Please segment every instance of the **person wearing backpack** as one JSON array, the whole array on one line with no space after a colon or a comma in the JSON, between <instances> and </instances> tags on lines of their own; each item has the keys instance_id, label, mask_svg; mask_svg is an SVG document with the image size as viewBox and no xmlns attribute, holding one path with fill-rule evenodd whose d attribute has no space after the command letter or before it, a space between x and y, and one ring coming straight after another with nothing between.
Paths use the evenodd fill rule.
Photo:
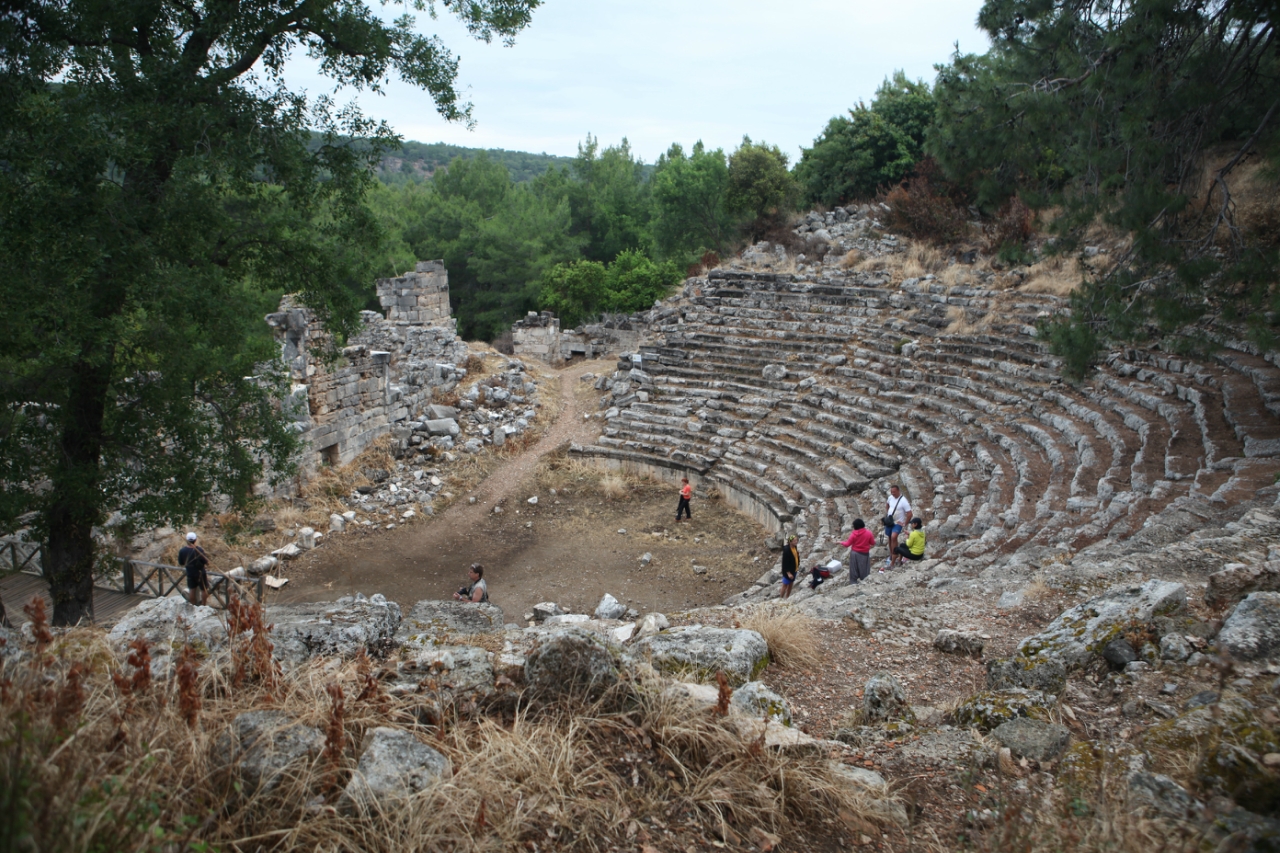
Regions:
<instances>
[{"instance_id":1,"label":"person wearing backpack","mask_svg":"<svg viewBox=\"0 0 1280 853\"><path fill-rule=\"evenodd\" d=\"M902 558L898 552L899 536L912 519L912 509L910 503L901 492L899 485L893 484L890 488L890 493L886 503L886 513L882 521L888 541L889 555L886 559L884 568L888 569L901 563Z\"/></svg>"},{"instance_id":2,"label":"person wearing backpack","mask_svg":"<svg viewBox=\"0 0 1280 853\"><path fill-rule=\"evenodd\" d=\"M850 548L849 569L849 580L850 584L858 583L869 576L870 566L870 551L875 542L875 535L867 528L863 519L858 518L853 521L853 528L849 536L840 546Z\"/></svg>"}]
</instances>

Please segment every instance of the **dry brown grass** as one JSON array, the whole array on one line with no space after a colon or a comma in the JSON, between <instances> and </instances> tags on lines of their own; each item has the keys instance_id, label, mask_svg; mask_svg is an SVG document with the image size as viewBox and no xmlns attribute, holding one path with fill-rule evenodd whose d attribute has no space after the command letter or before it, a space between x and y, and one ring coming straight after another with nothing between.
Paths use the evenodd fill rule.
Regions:
<instances>
[{"instance_id":1,"label":"dry brown grass","mask_svg":"<svg viewBox=\"0 0 1280 853\"><path fill-rule=\"evenodd\" d=\"M1048 257L1029 267L1027 271L1028 275L1019 289L1027 293L1045 294L1063 297L1068 296L1082 282L1083 274L1078 258L1058 255Z\"/></svg>"},{"instance_id":2,"label":"dry brown grass","mask_svg":"<svg viewBox=\"0 0 1280 853\"><path fill-rule=\"evenodd\" d=\"M993 315L989 314L971 320L966 311L957 305L947 309L947 317L950 322L944 330L946 334L960 335L980 333L991 325Z\"/></svg>"},{"instance_id":3,"label":"dry brown grass","mask_svg":"<svg viewBox=\"0 0 1280 853\"><path fill-rule=\"evenodd\" d=\"M569 494L594 494L611 501L624 499L630 496L635 488L655 482L652 478L628 470L599 467L585 460L569 458L564 447L540 460L534 476L540 489L554 489Z\"/></svg>"},{"instance_id":4,"label":"dry brown grass","mask_svg":"<svg viewBox=\"0 0 1280 853\"><path fill-rule=\"evenodd\" d=\"M936 275L944 271L948 265L948 260L938 248L924 242L912 241L906 251L892 257L901 259L900 273L903 278L921 277L928 274Z\"/></svg>"},{"instance_id":5,"label":"dry brown grass","mask_svg":"<svg viewBox=\"0 0 1280 853\"><path fill-rule=\"evenodd\" d=\"M261 670L252 656L239 661L246 676L236 683L236 661L226 652L190 664L183 677L145 685L130 677L133 668L92 629L81 629L56 641L37 663L7 659L0 668L0 792L0 833L20 850L508 851L512 849L598 851L651 844L660 849L750 849L766 832L803 848L811 841L873 831L878 819L864 793L835 774L825 755L783 755L744 740L730 722L673 695L654 677L627 679L595 704L544 704L510 691L484 712L436 714L428 726L417 711L432 695L393 697L380 690L367 662L316 661L283 675ZM453 774L404 802L381 800L369 811L345 815L336 808L342 788L352 775L363 735L377 725L404 729L446 755ZM221 739L239 713L270 708L327 734L328 754L294 766L272 792L242 790Z\"/></svg>"},{"instance_id":6,"label":"dry brown grass","mask_svg":"<svg viewBox=\"0 0 1280 853\"><path fill-rule=\"evenodd\" d=\"M855 249L847 252L840 260L839 265L840 269L848 270L856 268L863 259L862 253Z\"/></svg>"},{"instance_id":7,"label":"dry brown grass","mask_svg":"<svg viewBox=\"0 0 1280 853\"><path fill-rule=\"evenodd\" d=\"M1054 591L1042 577L1037 576L1030 581L1023 590L1023 601L1029 603L1035 603L1047 600L1054 596Z\"/></svg>"},{"instance_id":8,"label":"dry brown grass","mask_svg":"<svg viewBox=\"0 0 1280 853\"><path fill-rule=\"evenodd\" d=\"M759 632L767 642L771 661L783 667L810 670L818 668L822 661L818 639L823 635L822 622L787 605L775 603L767 603L756 607L746 613L740 620L742 627Z\"/></svg>"}]
</instances>

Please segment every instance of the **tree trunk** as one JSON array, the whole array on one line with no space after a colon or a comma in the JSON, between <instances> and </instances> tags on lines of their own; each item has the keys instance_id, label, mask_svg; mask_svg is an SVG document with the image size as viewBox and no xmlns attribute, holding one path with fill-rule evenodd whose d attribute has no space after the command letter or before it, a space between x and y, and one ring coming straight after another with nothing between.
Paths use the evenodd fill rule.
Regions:
<instances>
[{"instance_id":1,"label":"tree trunk","mask_svg":"<svg viewBox=\"0 0 1280 853\"><path fill-rule=\"evenodd\" d=\"M86 352L76 367L62 413L61 457L52 475L52 496L46 512L48 536L47 564L44 568L53 602L53 625L66 626L94 616L92 599L94 554L92 531L101 511L100 462L105 412L113 360L111 351L101 352L91 359Z\"/></svg>"}]
</instances>

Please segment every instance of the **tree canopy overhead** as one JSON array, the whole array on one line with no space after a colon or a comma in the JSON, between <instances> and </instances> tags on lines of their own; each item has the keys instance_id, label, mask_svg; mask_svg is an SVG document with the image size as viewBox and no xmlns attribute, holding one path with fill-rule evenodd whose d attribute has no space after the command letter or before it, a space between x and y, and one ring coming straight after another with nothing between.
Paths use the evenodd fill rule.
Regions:
<instances>
[{"instance_id":1,"label":"tree canopy overhead","mask_svg":"<svg viewBox=\"0 0 1280 853\"><path fill-rule=\"evenodd\" d=\"M1172 346L1194 345L1213 319L1244 320L1259 345L1275 346L1280 294L1275 291L1276 247L1249 243L1237 223L1232 187L1239 164L1273 146L1280 114L1280 50L1275 31L1275 0L988 0L978 19L994 46L984 56L958 56L940 71L937 87L938 115L927 147L953 179L973 189L981 206L991 209L1016 192L1035 207L1063 206L1056 224L1062 250L1072 248L1084 228L1099 220L1133 236L1133 249L1113 273L1088 282L1075 295L1071 317L1049 328L1057 349L1080 375L1105 339L1162 339Z\"/></svg>"},{"instance_id":2,"label":"tree canopy overhead","mask_svg":"<svg viewBox=\"0 0 1280 853\"><path fill-rule=\"evenodd\" d=\"M272 352L259 324L265 301L281 291L299 291L340 333L353 327L361 301L351 283L368 279L369 259L357 248L376 242L378 229L363 200L381 150L399 142L390 128L326 97L310 98L286 86L282 71L289 56L305 51L338 86L377 90L394 77L425 90L445 119L470 122L471 106L456 91L458 61L438 38L417 33L412 14L386 24L367 4L350 0L299 0L295 2L16 0L0 8L0 262L8 272L0 290L0 526L10 530L19 514L36 510L35 529L45 538L55 623L68 624L89 613L94 554L92 532L109 507L149 522L188 520L211 493L244 502L264 470L287 471L294 442L277 415L277 386L270 376L253 377L253 365ZM411 4L418 12L455 14L475 38L511 40L526 25L541 0L441 0ZM352 136L372 141L358 149L341 141Z\"/></svg>"}]
</instances>

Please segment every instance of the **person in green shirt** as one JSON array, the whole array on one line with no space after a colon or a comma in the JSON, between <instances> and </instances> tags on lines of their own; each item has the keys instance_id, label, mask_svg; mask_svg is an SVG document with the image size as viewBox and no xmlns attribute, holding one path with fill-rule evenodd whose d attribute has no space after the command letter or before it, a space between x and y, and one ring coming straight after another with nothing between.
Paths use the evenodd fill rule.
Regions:
<instances>
[{"instance_id":1,"label":"person in green shirt","mask_svg":"<svg viewBox=\"0 0 1280 853\"><path fill-rule=\"evenodd\" d=\"M899 556L906 560L915 561L920 561L924 559L924 555L926 543L926 538L922 528L923 524L921 518L913 518L910 523L910 531L905 543L899 544L895 552Z\"/></svg>"}]
</instances>

